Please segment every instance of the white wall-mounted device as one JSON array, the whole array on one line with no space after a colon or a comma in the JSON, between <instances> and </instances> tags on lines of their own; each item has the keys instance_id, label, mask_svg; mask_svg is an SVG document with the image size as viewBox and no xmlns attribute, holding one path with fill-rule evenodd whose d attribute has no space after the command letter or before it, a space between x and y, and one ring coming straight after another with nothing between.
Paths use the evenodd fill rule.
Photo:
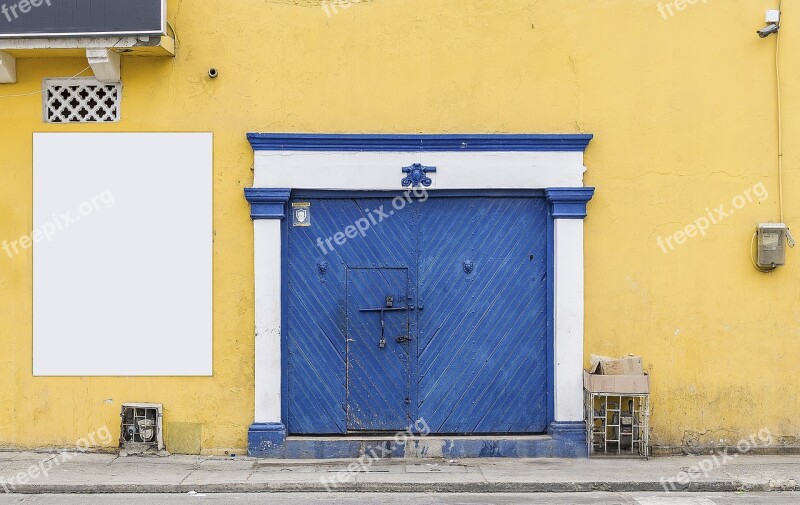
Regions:
<instances>
[{"instance_id":1,"label":"white wall-mounted device","mask_svg":"<svg viewBox=\"0 0 800 505\"><path fill-rule=\"evenodd\" d=\"M781 11L776 9L766 10L765 22L768 24L773 23L779 23L780 19Z\"/></svg>"},{"instance_id":2,"label":"white wall-mounted device","mask_svg":"<svg viewBox=\"0 0 800 505\"><path fill-rule=\"evenodd\" d=\"M781 10L766 10L765 20L767 27L763 28L757 32L760 38L765 38L770 35L778 32L780 28L780 24Z\"/></svg>"}]
</instances>

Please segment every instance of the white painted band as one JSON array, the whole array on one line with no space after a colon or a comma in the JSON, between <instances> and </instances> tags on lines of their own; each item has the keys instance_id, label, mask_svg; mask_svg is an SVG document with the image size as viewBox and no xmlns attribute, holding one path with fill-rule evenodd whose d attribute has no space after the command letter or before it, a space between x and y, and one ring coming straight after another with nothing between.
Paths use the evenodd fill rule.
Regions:
<instances>
[{"instance_id":1,"label":"white painted band","mask_svg":"<svg viewBox=\"0 0 800 505\"><path fill-rule=\"evenodd\" d=\"M254 187L273 188L350 190L401 190L402 168L416 163L437 168L437 172L429 175L433 181L432 189L542 189L552 187L583 187L583 152L422 152L372 152L260 151L255 153L255 176Z\"/></svg>"}]
</instances>

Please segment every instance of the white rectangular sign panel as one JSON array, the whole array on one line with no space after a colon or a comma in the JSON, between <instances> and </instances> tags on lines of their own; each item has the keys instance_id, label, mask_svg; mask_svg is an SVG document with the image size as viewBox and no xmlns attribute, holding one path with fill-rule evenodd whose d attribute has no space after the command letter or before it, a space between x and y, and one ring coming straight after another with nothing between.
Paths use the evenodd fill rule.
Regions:
<instances>
[{"instance_id":1,"label":"white rectangular sign panel","mask_svg":"<svg viewBox=\"0 0 800 505\"><path fill-rule=\"evenodd\" d=\"M34 218L32 234L19 240L18 248L33 246L33 370L35 376L210 376L212 372L212 195L213 138L210 133L127 133L83 134L34 134Z\"/></svg>"}]
</instances>

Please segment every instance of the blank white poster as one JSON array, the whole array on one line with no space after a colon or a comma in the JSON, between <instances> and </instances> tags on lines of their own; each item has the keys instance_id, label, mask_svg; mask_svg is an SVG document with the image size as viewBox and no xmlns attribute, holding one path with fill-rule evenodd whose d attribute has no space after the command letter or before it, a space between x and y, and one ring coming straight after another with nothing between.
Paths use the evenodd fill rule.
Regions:
<instances>
[{"instance_id":1,"label":"blank white poster","mask_svg":"<svg viewBox=\"0 0 800 505\"><path fill-rule=\"evenodd\" d=\"M17 242L18 249L33 247L33 373L38 376L212 376L212 276L213 138L211 133L172 133L34 134L34 216L32 233Z\"/></svg>"}]
</instances>

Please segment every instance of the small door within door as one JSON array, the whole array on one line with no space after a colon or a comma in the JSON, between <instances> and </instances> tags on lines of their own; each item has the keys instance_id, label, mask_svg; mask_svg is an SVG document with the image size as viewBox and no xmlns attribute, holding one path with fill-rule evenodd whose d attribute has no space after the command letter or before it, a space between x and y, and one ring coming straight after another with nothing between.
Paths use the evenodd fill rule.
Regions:
<instances>
[{"instance_id":1,"label":"small door within door","mask_svg":"<svg viewBox=\"0 0 800 505\"><path fill-rule=\"evenodd\" d=\"M347 431L396 431L404 429L408 425L410 409L410 351L412 339L410 334L410 312L408 296L409 273L407 268L349 268L347 274Z\"/></svg>"}]
</instances>

